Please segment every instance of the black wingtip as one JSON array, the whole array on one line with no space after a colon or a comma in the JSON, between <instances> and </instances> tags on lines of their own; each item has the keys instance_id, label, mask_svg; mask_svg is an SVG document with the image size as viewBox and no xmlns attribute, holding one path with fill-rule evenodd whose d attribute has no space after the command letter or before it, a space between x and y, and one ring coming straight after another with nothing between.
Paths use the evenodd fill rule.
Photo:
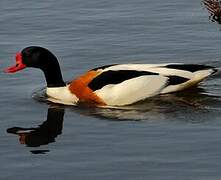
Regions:
<instances>
[{"instance_id":1,"label":"black wingtip","mask_svg":"<svg viewBox=\"0 0 221 180\"><path fill-rule=\"evenodd\" d=\"M169 64L164 67L168 68L182 70L191 72L193 73L197 71L204 70L215 69L215 67L207 65L199 64Z\"/></svg>"}]
</instances>

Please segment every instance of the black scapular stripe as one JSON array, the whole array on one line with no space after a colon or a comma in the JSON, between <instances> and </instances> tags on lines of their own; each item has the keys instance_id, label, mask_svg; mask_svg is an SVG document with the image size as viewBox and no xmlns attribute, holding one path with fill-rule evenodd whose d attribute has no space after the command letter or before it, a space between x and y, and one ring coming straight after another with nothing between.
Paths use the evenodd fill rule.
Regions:
<instances>
[{"instance_id":1,"label":"black scapular stripe","mask_svg":"<svg viewBox=\"0 0 221 180\"><path fill-rule=\"evenodd\" d=\"M182 70L190 71L191 72L195 72L199 70L213 69L215 67L204 65L188 64L171 64L164 66L167 68Z\"/></svg>"},{"instance_id":2,"label":"black scapular stripe","mask_svg":"<svg viewBox=\"0 0 221 180\"><path fill-rule=\"evenodd\" d=\"M166 76L170 79L168 79L168 83L167 86L172 85L176 85L181 84L189 80L189 79L183 77L177 76Z\"/></svg>"},{"instance_id":3,"label":"black scapular stripe","mask_svg":"<svg viewBox=\"0 0 221 180\"><path fill-rule=\"evenodd\" d=\"M119 65L117 64L112 64L110 65L106 65L94 68L95 69L91 69L95 71L99 69L104 69L112 66Z\"/></svg>"},{"instance_id":4,"label":"black scapular stripe","mask_svg":"<svg viewBox=\"0 0 221 180\"><path fill-rule=\"evenodd\" d=\"M88 85L88 87L94 91L100 89L106 85L111 84L117 84L122 82L126 80L127 80L141 76L150 75L159 75L158 73L154 73L145 71L125 70L122 70L114 71L111 70L109 71L104 72L92 80Z\"/></svg>"}]
</instances>

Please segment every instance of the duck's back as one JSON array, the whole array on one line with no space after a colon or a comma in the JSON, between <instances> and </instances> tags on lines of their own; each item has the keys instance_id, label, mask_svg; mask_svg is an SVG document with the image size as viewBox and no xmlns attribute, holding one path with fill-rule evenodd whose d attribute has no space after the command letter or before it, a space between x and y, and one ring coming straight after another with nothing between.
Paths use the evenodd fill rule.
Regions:
<instances>
[{"instance_id":1,"label":"duck's back","mask_svg":"<svg viewBox=\"0 0 221 180\"><path fill-rule=\"evenodd\" d=\"M70 87L71 92L75 94L80 100L85 101L91 101L99 104L106 105L124 105L131 104L136 102L158 94L168 93L178 91L194 86L210 75L216 71L216 69L210 66L201 65L185 64L113 64L115 65L100 66L102 67L95 68L71 82Z\"/></svg>"}]
</instances>

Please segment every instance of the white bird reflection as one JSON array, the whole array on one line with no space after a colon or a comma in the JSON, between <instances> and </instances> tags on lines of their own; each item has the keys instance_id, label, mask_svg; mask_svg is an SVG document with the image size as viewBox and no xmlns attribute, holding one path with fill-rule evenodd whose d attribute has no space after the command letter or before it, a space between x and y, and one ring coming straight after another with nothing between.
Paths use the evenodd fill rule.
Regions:
<instances>
[{"instance_id":1,"label":"white bird reflection","mask_svg":"<svg viewBox=\"0 0 221 180\"><path fill-rule=\"evenodd\" d=\"M116 120L116 121L123 120L131 120L135 121L140 120L152 120L156 119L161 120L178 115L178 114L183 115L187 113L191 113L195 114L198 112L204 112L210 109L220 107L215 105L220 104L220 97L208 93L202 88L196 88L198 87L192 89L172 94L168 94L154 97L138 103L132 105L120 107L96 107L92 105L85 104L83 103L76 106L65 106L65 108L68 108L80 114L87 116L92 116L103 119ZM52 104L47 101L47 97L45 95L45 91L46 90L42 89L37 91L32 95L35 100L47 102L47 103Z\"/></svg>"}]
</instances>

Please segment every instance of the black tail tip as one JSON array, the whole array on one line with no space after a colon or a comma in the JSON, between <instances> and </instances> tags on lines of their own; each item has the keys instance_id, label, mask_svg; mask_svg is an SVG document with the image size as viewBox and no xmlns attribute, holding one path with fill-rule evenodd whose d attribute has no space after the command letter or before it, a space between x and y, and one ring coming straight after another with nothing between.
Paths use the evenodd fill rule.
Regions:
<instances>
[{"instance_id":1,"label":"black tail tip","mask_svg":"<svg viewBox=\"0 0 221 180\"><path fill-rule=\"evenodd\" d=\"M213 68L213 73L211 74L215 74L219 71L218 68Z\"/></svg>"}]
</instances>

